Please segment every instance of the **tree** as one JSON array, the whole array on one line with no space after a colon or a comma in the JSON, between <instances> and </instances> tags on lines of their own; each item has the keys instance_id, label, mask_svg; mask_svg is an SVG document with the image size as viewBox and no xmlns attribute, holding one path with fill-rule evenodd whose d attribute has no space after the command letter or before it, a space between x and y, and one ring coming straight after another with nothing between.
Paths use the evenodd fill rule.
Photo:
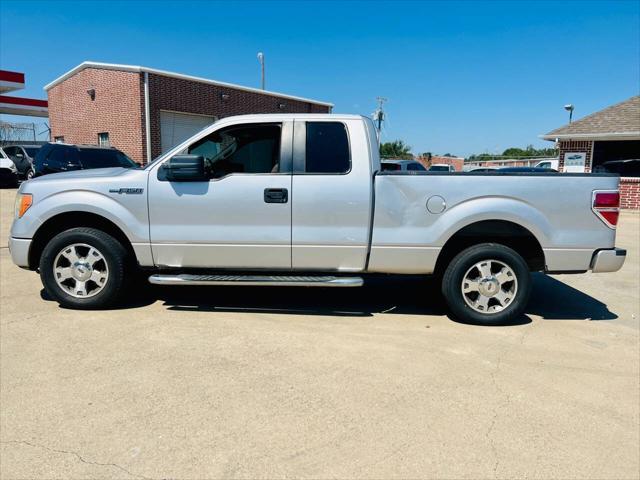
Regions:
<instances>
[{"instance_id":1,"label":"tree","mask_svg":"<svg viewBox=\"0 0 640 480\"><path fill-rule=\"evenodd\" d=\"M553 148L536 149L531 145L526 145L528 146L524 149L516 147L511 147L505 150L502 154L502 156L507 157L536 157L553 156L557 156L558 154L557 150Z\"/></svg>"},{"instance_id":2,"label":"tree","mask_svg":"<svg viewBox=\"0 0 640 480\"><path fill-rule=\"evenodd\" d=\"M512 147L508 148L501 153L503 154L491 154L487 153L475 154L469 156L466 161L471 162L501 158L504 159L530 158L535 157L557 157L559 154L558 150L554 148L547 148L537 149L531 145L527 145L527 148Z\"/></svg>"},{"instance_id":3,"label":"tree","mask_svg":"<svg viewBox=\"0 0 640 480\"><path fill-rule=\"evenodd\" d=\"M411 153L411 147L405 143L401 140L394 140L394 141L380 144L380 156L387 158L393 158L410 159L414 157Z\"/></svg>"}]
</instances>

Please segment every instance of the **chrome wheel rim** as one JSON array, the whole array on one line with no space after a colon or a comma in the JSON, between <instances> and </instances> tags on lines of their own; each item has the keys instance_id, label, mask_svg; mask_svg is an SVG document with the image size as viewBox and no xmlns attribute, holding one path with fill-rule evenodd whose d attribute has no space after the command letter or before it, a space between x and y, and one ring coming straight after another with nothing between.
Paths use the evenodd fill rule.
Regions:
<instances>
[{"instance_id":1,"label":"chrome wheel rim","mask_svg":"<svg viewBox=\"0 0 640 480\"><path fill-rule=\"evenodd\" d=\"M76 298L89 298L101 292L107 284L109 275L106 259L99 250L90 245L82 243L75 243L62 249L55 258L53 265L53 275L58 286L66 293Z\"/></svg>"},{"instance_id":2,"label":"chrome wheel rim","mask_svg":"<svg viewBox=\"0 0 640 480\"><path fill-rule=\"evenodd\" d=\"M461 285L462 295L467 305L476 312L484 314L497 314L512 304L518 290L517 278L512 268L505 263L494 259L478 261L465 273Z\"/></svg>"}]
</instances>

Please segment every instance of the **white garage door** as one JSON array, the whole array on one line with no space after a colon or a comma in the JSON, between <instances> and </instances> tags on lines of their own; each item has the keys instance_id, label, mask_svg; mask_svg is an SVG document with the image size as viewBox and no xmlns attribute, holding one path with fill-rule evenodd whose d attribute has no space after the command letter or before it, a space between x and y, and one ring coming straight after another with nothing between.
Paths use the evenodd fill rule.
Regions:
<instances>
[{"instance_id":1,"label":"white garage door","mask_svg":"<svg viewBox=\"0 0 640 480\"><path fill-rule=\"evenodd\" d=\"M210 116L164 111L160 111L160 123L161 145L162 153L185 140L215 121L215 117Z\"/></svg>"}]
</instances>

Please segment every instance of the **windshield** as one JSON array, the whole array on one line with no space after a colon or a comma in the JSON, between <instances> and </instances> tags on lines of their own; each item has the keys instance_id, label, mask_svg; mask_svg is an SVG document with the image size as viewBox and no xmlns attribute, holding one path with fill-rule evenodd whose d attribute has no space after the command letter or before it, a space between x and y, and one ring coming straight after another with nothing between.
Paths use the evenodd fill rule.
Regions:
<instances>
[{"instance_id":1,"label":"windshield","mask_svg":"<svg viewBox=\"0 0 640 480\"><path fill-rule=\"evenodd\" d=\"M30 158L35 158L36 155L39 149L40 148L30 147L24 147L24 149Z\"/></svg>"},{"instance_id":2,"label":"windshield","mask_svg":"<svg viewBox=\"0 0 640 480\"><path fill-rule=\"evenodd\" d=\"M79 149L77 153L78 155L78 160L84 169L117 167L132 168L136 168L139 166L123 153L114 149Z\"/></svg>"},{"instance_id":3,"label":"windshield","mask_svg":"<svg viewBox=\"0 0 640 480\"><path fill-rule=\"evenodd\" d=\"M154 158L141 168L146 170L151 168L160 160L166 157L167 152L171 151L176 147L171 147L171 148L161 153ZM174 153L181 153L179 152L185 153L189 150L186 148ZM208 129L214 124L218 123L218 119L211 124L204 129ZM193 138L197 135L199 135L202 131L195 134ZM197 143L192 143L191 146L193 147ZM192 140L190 138L189 142L190 144ZM203 141L201 139L199 142Z\"/></svg>"}]
</instances>

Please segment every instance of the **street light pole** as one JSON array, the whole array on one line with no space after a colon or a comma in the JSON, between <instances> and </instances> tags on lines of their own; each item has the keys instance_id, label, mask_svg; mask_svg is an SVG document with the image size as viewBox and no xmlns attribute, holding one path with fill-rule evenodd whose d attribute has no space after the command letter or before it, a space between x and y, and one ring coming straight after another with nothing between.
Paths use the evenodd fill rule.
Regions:
<instances>
[{"instance_id":1,"label":"street light pole","mask_svg":"<svg viewBox=\"0 0 640 480\"><path fill-rule=\"evenodd\" d=\"M380 97L376 97L376 99L378 103L378 107L375 113L375 120L377 120L377 124L378 134L380 135L381 130L382 122L384 118L383 104L387 101L387 98L382 97L378 96Z\"/></svg>"},{"instance_id":2,"label":"street light pole","mask_svg":"<svg viewBox=\"0 0 640 480\"><path fill-rule=\"evenodd\" d=\"M264 90L265 88L265 66L264 55L262 52L258 52L257 57L261 65L261 89Z\"/></svg>"},{"instance_id":3,"label":"street light pole","mask_svg":"<svg viewBox=\"0 0 640 480\"><path fill-rule=\"evenodd\" d=\"M569 124L571 124L572 120L572 114L574 109L574 105L572 104L568 104L564 106L564 109L569 112Z\"/></svg>"}]
</instances>

